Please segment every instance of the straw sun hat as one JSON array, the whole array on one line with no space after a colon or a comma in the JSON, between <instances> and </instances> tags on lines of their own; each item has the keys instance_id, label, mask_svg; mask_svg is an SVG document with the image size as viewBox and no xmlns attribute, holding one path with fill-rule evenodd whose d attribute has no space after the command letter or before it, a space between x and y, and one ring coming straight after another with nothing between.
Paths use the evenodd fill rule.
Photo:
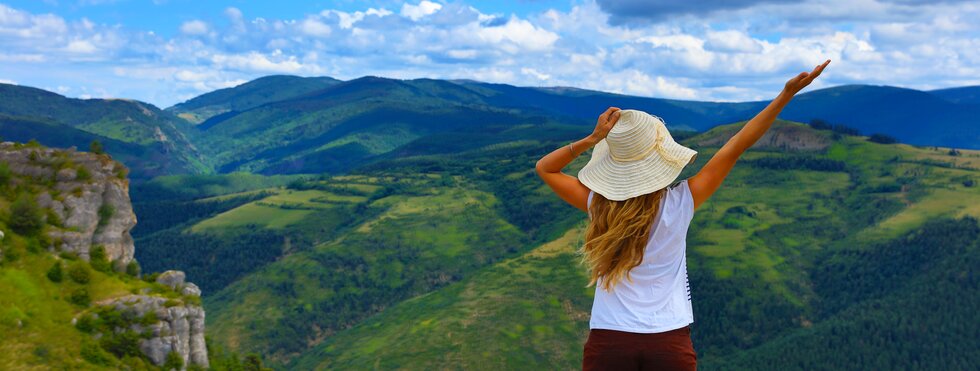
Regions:
<instances>
[{"instance_id":1,"label":"straw sun hat","mask_svg":"<svg viewBox=\"0 0 980 371\"><path fill-rule=\"evenodd\" d=\"M610 200L619 201L653 192L665 187L675 180L685 166L693 162L698 152L674 142L662 119L639 110L620 110L620 117L604 139L598 142L595 146L590 160L578 173L579 180L590 189Z\"/></svg>"}]
</instances>

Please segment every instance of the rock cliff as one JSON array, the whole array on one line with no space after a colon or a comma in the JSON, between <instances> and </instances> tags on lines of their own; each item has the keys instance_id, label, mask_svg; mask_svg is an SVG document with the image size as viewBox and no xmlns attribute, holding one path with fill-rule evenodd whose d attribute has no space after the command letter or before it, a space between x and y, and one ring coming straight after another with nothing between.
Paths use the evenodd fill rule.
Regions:
<instances>
[{"instance_id":1,"label":"rock cliff","mask_svg":"<svg viewBox=\"0 0 980 371\"><path fill-rule=\"evenodd\" d=\"M6 187L34 197L44 219L43 237L37 239L42 248L54 254L56 259L67 261L56 265L69 265L73 254L86 261L91 261L93 248L101 245L115 272L105 267L106 274L121 274L134 259L134 243L130 231L137 221L130 201L126 167L105 155L66 149L47 148L37 145L2 142L0 146L0 167L4 167ZM192 283L186 282L184 272L168 271L160 274L155 280L132 289L129 295L105 298L89 306L87 300L75 302L84 309L71 321L73 325L91 334L94 339L117 336L121 333L138 334L124 340L132 339L148 361L158 366L165 365L171 352L179 355L185 370L190 364L207 368L209 363L205 337L205 312L200 305L200 289ZM105 319L106 328L92 328L91 323L101 314L112 313L113 318L125 318L123 322ZM79 283L89 283L86 273L84 280L73 278ZM57 283L62 281L60 268L57 274ZM89 326L78 324L80 320L89 321ZM68 260L62 259L64 253L70 253ZM47 275L53 281L52 272Z\"/></svg>"},{"instance_id":2,"label":"rock cliff","mask_svg":"<svg viewBox=\"0 0 980 371\"><path fill-rule=\"evenodd\" d=\"M37 203L43 208L48 208L53 212L46 214L47 224L57 227L48 230L50 245L48 250L73 252L88 261L91 246L102 245L105 249L108 257L119 269L132 261L134 254L134 244L130 231L137 222L129 197L126 167L105 155L59 149L16 145L11 142L2 142L0 146L0 162L6 162L12 173L28 178L31 182L51 185L37 196ZM15 178L13 182L24 181Z\"/></svg>"}]
</instances>

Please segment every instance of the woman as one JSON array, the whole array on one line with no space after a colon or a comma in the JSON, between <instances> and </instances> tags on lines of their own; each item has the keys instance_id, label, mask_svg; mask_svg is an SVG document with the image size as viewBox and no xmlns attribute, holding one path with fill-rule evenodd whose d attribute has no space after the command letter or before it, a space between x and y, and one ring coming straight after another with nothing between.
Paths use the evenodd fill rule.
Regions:
<instances>
[{"instance_id":1,"label":"woman","mask_svg":"<svg viewBox=\"0 0 980 371\"><path fill-rule=\"evenodd\" d=\"M610 108L600 116L593 133L585 138L555 150L537 161L536 172L560 198L589 214L590 220L581 254L590 272L589 286L596 284L589 335L584 348L583 370L609 369L696 370L696 354L689 334L693 316L686 269L686 233L695 209L713 194L731 170L739 156L762 136L792 97L816 78L831 61L827 60L809 73L803 72L788 81L779 95L726 143L696 175L671 185L684 167L694 161L697 152L674 142L661 119L641 111ZM580 154L594 146L592 157L576 178L562 173L562 169Z\"/></svg>"}]
</instances>

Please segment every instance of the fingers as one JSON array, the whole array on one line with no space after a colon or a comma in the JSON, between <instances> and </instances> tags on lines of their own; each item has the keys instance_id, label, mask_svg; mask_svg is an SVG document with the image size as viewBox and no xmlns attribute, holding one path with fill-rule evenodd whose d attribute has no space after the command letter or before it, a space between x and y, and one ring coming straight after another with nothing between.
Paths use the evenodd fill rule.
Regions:
<instances>
[{"instance_id":1,"label":"fingers","mask_svg":"<svg viewBox=\"0 0 980 371\"><path fill-rule=\"evenodd\" d=\"M818 77L830 62L830 58L823 63L815 67L813 71L804 78L804 83L808 84L813 81L817 77Z\"/></svg>"},{"instance_id":2,"label":"fingers","mask_svg":"<svg viewBox=\"0 0 980 371\"><path fill-rule=\"evenodd\" d=\"M605 112L601 114L599 119L599 123L606 123L609 119L611 114L618 111L620 109L616 107L609 107Z\"/></svg>"},{"instance_id":3,"label":"fingers","mask_svg":"<svg viewBox=\"0 0 980 371\"><path fill-rule=\"evenodd\" d=\"M609 118L609 120L612 124L613 123L617 122L620 116L621 112L618 108L617 110L612 113Z\"/></svg>"}]
</instances>

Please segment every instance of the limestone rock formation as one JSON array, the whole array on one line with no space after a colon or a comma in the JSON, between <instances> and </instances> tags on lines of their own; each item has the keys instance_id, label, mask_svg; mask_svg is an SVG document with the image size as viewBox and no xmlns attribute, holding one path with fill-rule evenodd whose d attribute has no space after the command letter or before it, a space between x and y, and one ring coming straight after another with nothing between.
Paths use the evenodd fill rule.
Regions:
<instances>
[{"instance_id":1,"label":"limestone rock formation","mask_svg":"<svg viewBox=\"0 0 980 371\"><path fill-rule=\"evenodd\" d=\"M87 261L91 247L99 244L105 248L108 258L116 263L118 268L123 267L134 258L134 244L130 231L137 222L129 197L129 184L125 177L126 171L125 167L107 156L68 149L59 149L16 145L11 142L2 142L0 146L0 162L6 162L13 174L30 177L36 182L49 182L54 185L38 195L37 202L43 208L50 208L61 222L61 228L53 228L47 233L53 244L49 249L74 252Z\"/></svg>"},{"instance_id":2,"label":"limestone rock formation","mask_svg":"<svg viewBox=\"0 0 980 371\"><path fill-rule=\"evenodd\" d=\"M168 353L177 352L183 360L185 365L195 364L205 368L209 367L208 355L205 342L205 311L200 306L182 303L175 305L176 300L157 296L143 295L128 295L102 304L113 306L116 310L127 313L128 317L144 317L147 313L154 312L158 322L145 326L138 323L131 324L129 329L139 333L149 330L153 335L149 338L140 340L140 350L156 365L164 365Z\"/></svg>"}]
</instances>

